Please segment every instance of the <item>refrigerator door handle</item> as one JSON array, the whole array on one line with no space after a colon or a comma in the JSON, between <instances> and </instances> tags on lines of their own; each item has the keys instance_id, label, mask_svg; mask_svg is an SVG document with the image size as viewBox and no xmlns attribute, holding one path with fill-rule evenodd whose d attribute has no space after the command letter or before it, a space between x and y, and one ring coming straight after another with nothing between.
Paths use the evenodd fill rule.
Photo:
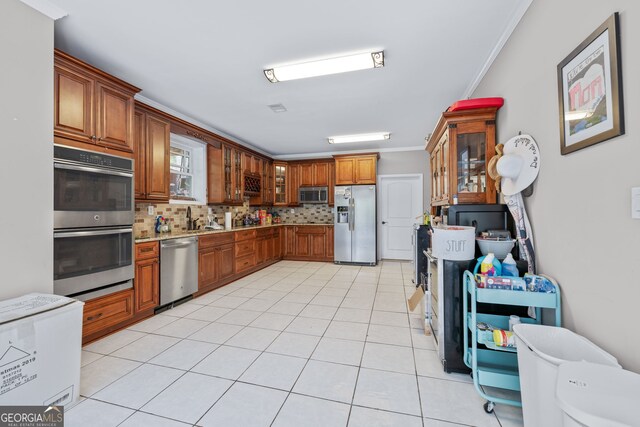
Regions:
<instances>
[{"instance_id":1,"label":"refrigerator door handle","mask_svg":"<svg viewBox=\"0 0 640 427\"><path fill-rule=\"evenodd\" d=\"M349 231L353 231L355 227L355 206L354 199L350 197L349 204Z\"/></svg>"}]
</instances>

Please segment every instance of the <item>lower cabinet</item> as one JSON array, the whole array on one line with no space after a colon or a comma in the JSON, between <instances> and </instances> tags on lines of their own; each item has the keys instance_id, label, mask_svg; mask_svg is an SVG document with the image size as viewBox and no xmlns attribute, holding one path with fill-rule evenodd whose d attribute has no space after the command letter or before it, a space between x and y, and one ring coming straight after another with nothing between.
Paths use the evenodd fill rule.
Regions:
<instances>
[{"instance_id":1,"label":"lower cabinet","mask_svg":"<svg viewBox=\"0 0 640 427\"><path fill-rule=\"evenodd\" d=\"M218 235L200 236L198 256L199 280L198 286L199 292L205 292L225 284L228 279L234 275L234 264L235 258L233 241L234 237L233 233L225 233Z\"/></svg>"},{"instance_id":2,"label":"lower cabinet","mask_svg":"<svg viewBox=\"0 0 640 427\"><path fill-rule=\"evenodd\" d=\"M314 225L304 226L285 226L285 250L284 259L319 261L333 261L333 226L321 225Z\"/></svg>"},{"instance_id":3,"label":"lower cabinet","mask_svg":"<svg viewBox=\"0 0 640 427\"><path fill-rule=\"evenodd\" d=\"M134 314L134 291L131 289L121 291L102 297L87 301L84 306L83 313L83 343L90 341L117 329L118 325L133 318Z\"/></svg>"},{"instance_id":4,"label":"lower cabinet","mask_svg":"<svg viewBox=\"0 0 640 427\"><path fill-rule=\"evenodd\" d=\"M159 260L159 242L145 242L136 244L135 251L136 256L135 261L134 294L135 312L139 313L147 311L150 313L159 305L159 283L160 279Z\"/></svg>"},{"instance_id":5,"label":"lower cabinet","mask_svg":"<svg viewBox=\"0 0 640 427\"><path fill-rule=\"evenodd\" d=\"M333 226L318 225L316 226L283 226L244 230L226 233L219 233L199 236L198 260L199 264L198 287L198 294L205 293L239 278L279 260L284 259L319 261L333 261ZM83 317L83 343L85 344L152 315L160 300L160 278L159 241L139 243L135 245L135 275L133 289L124 290L85 302Z\"/></svg>"},{"instance_id":6,"label":"lower cabinet","mask_svg":"<svg viewBox=\"0 0 640 427\"><path fill-rule=\"evenodd\" d=\"M139 312L148 310L152 310L159 305L159 260L156 258L136 261L134 290L135 298L135 311Z\"/></svg>"}]
</instances>

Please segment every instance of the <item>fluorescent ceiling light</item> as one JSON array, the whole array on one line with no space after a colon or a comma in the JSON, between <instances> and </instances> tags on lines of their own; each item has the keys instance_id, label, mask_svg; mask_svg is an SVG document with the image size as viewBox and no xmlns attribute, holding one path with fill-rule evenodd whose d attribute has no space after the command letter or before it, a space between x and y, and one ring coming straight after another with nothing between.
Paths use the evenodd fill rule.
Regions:
<instances>
[{"instance_id":1,"label":"fluorescent ceiling light","mask_svg":"<svg viewBox=\"0 0 640 427\"><path fill-rule=\"evenodd\" d=\"M269 81L273 83L290 80L327 75L359 70L374 68L379 68L384 66L384 51L369 52L308 62L296 64L280 66L264 70L264 74Z\"/></svg>"},{"instance_id":2,"label":"fluorescent ceiling light","mask_svg":"<svg viewBox=\"0 0 640 427\"><path fill-rule=\"evenodd\" d=\"M390 132L379 132L377 133L346 135L329 137L327 141L331 144L350 143L358 142L375 141L387 140L390 139Z\"/></svg>"}]
</instances>

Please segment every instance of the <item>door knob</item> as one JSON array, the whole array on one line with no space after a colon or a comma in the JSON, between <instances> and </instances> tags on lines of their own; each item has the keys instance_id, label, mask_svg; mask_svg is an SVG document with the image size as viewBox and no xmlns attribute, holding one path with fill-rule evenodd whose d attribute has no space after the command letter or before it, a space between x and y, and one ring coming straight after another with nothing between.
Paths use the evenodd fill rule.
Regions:
<instances>
[{"instance_id":1,"label":"door knob","mask_svg":"<svg viewBox=\"0 0 640 427\"><path fill-rule=\"evenodd\" d=\"M383 226L384 224L388 224L387 223L386 221L382 221Z\"/></svg>"}]
</instances>

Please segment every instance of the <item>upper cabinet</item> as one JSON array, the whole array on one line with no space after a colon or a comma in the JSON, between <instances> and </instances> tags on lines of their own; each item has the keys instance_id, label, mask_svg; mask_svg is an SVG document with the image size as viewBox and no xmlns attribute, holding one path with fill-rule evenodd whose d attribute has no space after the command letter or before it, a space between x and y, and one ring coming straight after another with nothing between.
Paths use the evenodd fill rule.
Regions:
<instances>
[{"instance_id":1,"label":"upper cabinet","mask_svg":"<svg viewBox=\"0 0 640 427\"><path fill-rule=\"evenodd\" d=\"M275 185L274 186L274 194L273 205L288 205L288 165L284 162L273 161Z\"/></svg>"},{"instance_id":2,"label":"upper cabinet","mask_svg":"<svg viewBox=\"0 0 640 427\"><path fill-rule=\"evenodd\" d=\"M139 200L168 201L170 197L170 190L169 181L170 177L169 164L170 138L170 122L139 107L135 111L134 117L135 173L135 198Z\"/></svg>"},{"instance_id":3,"label":"upper cabinet","mask_svg":"<svg viewBox=\"0 0 640 427\"><path fill-rule=\"evenodd\" d=\"M495 146L496 108L477 109L443 113L427 145L427 150L430 155L430 162L432 177L432 193L431 206L451 205L456 195L459 203L496 203L496 195L495 182L488 176L487 171L488 160L494 155Z\"/></svg>"},{"instance_id":4,"label":"upper cabinet","mask_svg":"<svg viewBox=\"0 0 640 427\"><path fill-rule=\"evenodd\" d=\"M376 184L378 153L368 153L360 155L335 155L335 186L346 185Z\"/></svg>"},{"instance_id":5,"label":"upper cabinet","mask_svg":"<svg viewBox=\"0 0 640 427\"><path fill-rule=\"evenodd\" d=\"M329 173L330 163L334 162L326 162L316 162L312 164L312 178L313 186L329 186Z\"/></svg>"},{"instance_id":6,"label":"upper cabinet","mask_svg":"<svg viewBox=\"0 0 640 427\"><path fill-rule=\"evenodd\" d=\"M243 200L243 192L242 188L243 182L243 152L228 144L222 144L220 149L208 145L207 157L208 165L208 203L213 204L242 204Z\"/></svg>"},{"instance_id":7,"label":"upper cabinet","mask_svg":"<svg viewBox=\"0 0 640 427\"><path fill-rule=\"evenodd\" d=\"M103 151L113 149L128 153L134 152L134 96L139 89L101 71L59 50L55 50L54 61L54 136L57 143L73 145L77 142L87 144L86 148Z\"/></svg>"}]
</instances>

